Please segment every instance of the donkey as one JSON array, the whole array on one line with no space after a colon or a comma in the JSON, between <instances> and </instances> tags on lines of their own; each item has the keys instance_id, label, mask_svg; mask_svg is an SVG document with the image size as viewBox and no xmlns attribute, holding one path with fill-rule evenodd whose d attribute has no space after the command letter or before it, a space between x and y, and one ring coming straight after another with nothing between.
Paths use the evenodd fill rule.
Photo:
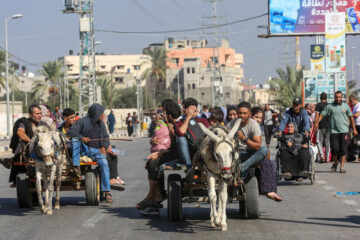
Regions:
<instances>
[{"instance_id":1,"label":"donkey","mask_svg":"<svg viewBox=\"0 0 360 240\"><path fill-rule=\"evenodd\" d=\"M210 226L213 227L220 225L222 231L227 231L226 214L226 205L228 197L228 190L227 190L229 181L233 180L235 169L235 161L238 157L238 154L235 149L235 142L234 137L241 123L241 119L238 119L233 128L229 131L224 127L219 126L211 129L206 128L203 124L199 124L206 136L200 146L200 152L205 164L205 169L208 186L208 193L211 207L210 218ZM218 187L219 197L218 210L216 207L217 197L215 187L216 177L220 178Z\"/></svg>"},{"instance_id":2,"label":"donkey","mask_svg":"<svg viewBox=\"0 0 360 240\"><path fill-rule=\"evenodd\" d=\"M46 126L38 126L34 132L34 136L31 140L30 147L30 152L36 154L35 163L36 185L36 189L39 201L40 211L49 215L53 214L52 205L52 199L54 188L54 181L56 176L55 186L56 188L55 209L60 209L60 189L63 165L66 161L65 144L65 138L63 134L56 130L56 124L53 122L50 128ZM42 198L42 197L42 180L45 194L45 205Z\"/></svg>"}]
</instances>

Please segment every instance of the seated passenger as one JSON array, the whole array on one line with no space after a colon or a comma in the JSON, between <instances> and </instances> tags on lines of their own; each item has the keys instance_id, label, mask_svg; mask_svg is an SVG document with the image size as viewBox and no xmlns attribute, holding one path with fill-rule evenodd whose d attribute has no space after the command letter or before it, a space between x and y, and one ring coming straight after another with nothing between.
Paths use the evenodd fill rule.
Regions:
<instances>
[{"instance_id":1,"label":"seated passenger","mask_svg":"<svg viewBox=\"0 0 360 240\"><path fill-rule=\"evenodd\" d=\"M231 120L236 119L238 118L237 107L234 105L232 105L227 108L226 124L228 124Z\"/></svg>"},{"instance_id":2,"label":"seated passenger","mask_svg":"<svg viewBox=\"0 0 360 240\"><path fill-rule=\"evenodd\" d=\"M277 187L276 170L274 162L270 160L270 150L267 155L265 160L261 162L260 168L259 181L259 186L260 194L265 194L268 198L278 202L282 201L282 199L277 193ZM263 122L263 115L264 117L263 110L259 107L254 107L251 109L252 115L252 119L253 119L260 124Z\"/></svg>"},{"instance_id":3,"label":"seated passenger","mask_svg":"<svg viewBox=\"0 0 360 240\"><path fill-rule=\"evenodd\" d=\"M66 136L67 133L70 128L74 125L75 121L75 111L69 108L67 108L63 110L63 114L64 120L62 124L58 127L58 130L64 134ZM67 137L67 145L70 156L72 155L71 145L71 141L69 137Z\"/></svg>"},{"instance_id":4,"label":"seated passenger","mask_svg":"<svg viewBox=\"0 0 360 240\"><path fill-rule=\"evenodd\" d=\"M223 123L224 114L220 107L215 107L212 114L211 115L208 120L211 127L212 126L222 125Z\"/></svg>"},{"instance_id":5,"label":"seated passenger","mask_svg":"<svg viewBox=\"0 0 360 240\"><path fill-rule=\"evenodd\" d=\"M47 126L46 122L42 121L42 113L41 109L39 105L31 105L29 108L29 118L24 117L17 120L14 125L13 130L13 134L10 143L10 147L15 155L13 159L14 160L8 159L7 165L11 165L11 169L9 181L13 184L9 187L16 187L16 177L18 173L25 170L24 166L14 166L14 162L20 161L20 152L21 148L20 141L25 143L29 143L34 134L33 133L36 127L41 126Z\"/></svg>"},{"instance_id":6,"label":"seated passenger","mask_svg":"<svg viewBox=\"0 0 360 240\"><path fill-rule=\"evenodd\" d=\"M308 142L307 138L298 132L296 124L292 122L288 124L288 133L281 136L279 140L283 144L280 148L281 152L280 157L281 161L282 171L287 177L285 178L290 179L294 176L302 176L307 173L309 165L309 155ZM297 179L301 182L301 177Z\"/></svg>"},{"instance_id":7,"label":"seated passenger","mask_svg":"<svg viewBox=\"0 0 360 240\"><path fill-rule=\"evenodd\" d=\"M259 124L255 120L251 119L251 107L250 103L246 102L241 102L238 106L238 115L241 119L241 123L237 133L237 137L239 138L238 144L238 148L240 152L241 162L239 166L242 176L245 177L251 167L262 162L266 157L268 153L268 148L262 145L261 132ZM228 125L228 128L231 129L234 125L237 119L233 119Z\"/></svg>"},{"instance_id":8,"label":"seated passenger","mask_svg":"<svg viewBox=\"0 0 360 240\"><path fill-rule=\"evenodd\" d=\"M108 139L109 138L104 121L105 117L104 112L105 108L99 104L96 103L91 105L89 109L86 117L80 119L68 130L67 135L72 138L73 160L72 158L73 164L77 172L76 174L81 177L80 166L80 154L89 156L100 165L101 175L101 189L105 194L105 198L107 202L112 203L112 196L110 192L110 176L108 162L106 158L106 152L112 152L110 143Z\"/></svg>"},{"instance_id":9,"label":"seated passenger","mask_svg":"<svg viewBox=\"0 0 360 240\"><path fill-rule=\"evenodd\" d=\"M198 103L196 99L192 98L186 98L182 104L184 117L177 122L175 127L177 136L176 138L179 157L182 163L186 164L187 168L190 169L192 164L191 160L197 150L198 147L201 143L204 137L204 134L198 124L200 121L205 127L209 127L209 124L207 120L203 118L197 117L198 112L197 107Z\"/></svg>"},{"instance_id":10,"label":"seated passenger","mask_svg":"<svg viewBox=\"0 0 360 240\"><path fill-rule=\"evenodd\" d=\"M159 213L158 209L163 205L159 204L166 198L164 193L163 186L162 178L159 179L159 172L161 165L165 164L178 158L176 147L174 127L176 120L180 117L181 113L180 107L174 101L168 102L163 101L162 106L164 114L165 119L163 121L168 125L171 142L170 148L166 150L162 150L158 152L151 153L147 158L146 168L148 172L149 184L149 190L147 196L140 202L136 206L137 209L142 210L141 215L158 215ZM151 140L151 144L157 144L158 139L155 137Z\"/></svg>"}]
</instances>

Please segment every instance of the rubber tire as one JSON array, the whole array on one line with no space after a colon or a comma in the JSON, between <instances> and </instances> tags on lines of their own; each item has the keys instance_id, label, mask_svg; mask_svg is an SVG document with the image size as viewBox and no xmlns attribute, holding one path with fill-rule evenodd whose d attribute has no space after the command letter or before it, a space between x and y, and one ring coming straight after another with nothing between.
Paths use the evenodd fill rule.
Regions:
<instances>
[{"instance_id":1,"label":"rubber tire","mask_svg":"<svg viewBox=\"0 0 360 240\"><path fill-rule=\"evenodd\" d=\"M16 179L16 185L17 199L19 208L32 208L33 206L33 197L31 192L29 191L30 189L29 179L26 173L18 173Z\"/></svg>"},{"instance_id":2,"label":"rubber tire","mask_svg":"<svg viewBox=\"0 0 360 240\"><path fill-rule=\"evenodd\" d=\"M98 206L100 202L100 178L99 171L96 169L95 169L87 172L86 171L85 178L85 194L87 205L92 206Z\"/></svg>"},{"instance_id":3,"label":"rubber tire","mask_svg":"<svg viewBox=\"0 0 360 240\"><path fill-rule=\"evenodd\" d=\"M181 186L181 182L179 181L173 180L169 180L168 183L168 219L172 221L178 221L182 220L183 216L182 215L182 201Z\"/></svg>"},{"instance_id":4,"label":"rubber tire","mask_svg":"<svg viewBox=\"0 0 360 240\"><path fill-rule=\"evenodd\" d=\"M246 183L245 182L246 199L241 199L239 200L240 216L241 218L250 219L258 219L260 216L260 201L258 183L257 178L258 177L254 176ZM245 211L245 207L247 210L247 215L246 217Z\"/></svg>"}]
</instances>

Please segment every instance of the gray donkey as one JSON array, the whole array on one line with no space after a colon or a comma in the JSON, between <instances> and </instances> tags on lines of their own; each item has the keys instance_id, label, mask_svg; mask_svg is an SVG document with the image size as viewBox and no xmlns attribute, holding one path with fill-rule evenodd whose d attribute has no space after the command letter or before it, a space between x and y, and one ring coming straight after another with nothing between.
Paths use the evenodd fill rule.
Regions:
<instances>
[{"instance_id":1,"label":"gray donkey","mask_svg":"<svg viewBox=\"0 0 360 240\"><path fill-rule=\"evenodd\" d=\"M40 211L49 215L53 214L52 205L52 199L54 188L54 180L55 182L56 192L55 205L55 209L60 209L60 190L62 171L63 164L66 164L65 143L65 136L60 132L56 130L56 125L54 121L50 128L46 126L38 126L34 132L34 136L31 140L30 145L30 152L34 151L37 156L35 159L36 188L37 194L38 195ZM42 198L42 180L43 182L45 197L45 205Z\"/></svg>"}]
</instances>

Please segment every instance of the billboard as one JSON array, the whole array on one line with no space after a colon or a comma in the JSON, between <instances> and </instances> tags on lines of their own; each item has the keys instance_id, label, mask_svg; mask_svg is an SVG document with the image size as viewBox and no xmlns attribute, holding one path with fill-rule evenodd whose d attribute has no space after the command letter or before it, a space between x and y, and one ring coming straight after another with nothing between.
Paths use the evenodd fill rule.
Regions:
<instances>
[{"instance_id":1,"label":"billboard","mask_svg":"<svg viewBox=\"0 0 360 240\"><path fill-rule=\"evenodd\" d=\"M299 35L304 34L325 33L325 15L332 12L333 4L333 0L269 0L269 22L270 34L292 34ZM337 11L345 13L347 24L347 32L360 33L360 0L336 0L336 5Z\"/></svg>"},{"instance_id":2,"label":"billboard","mask_svg":"<svg viewBox=\"0 0 360 240\"><path fill-rule=\"evenodd\" d=\"M344 100L346 100L347 85L346 84L346 72L338 72L334 73L314 71L303 71L304 92L305 96L304 97L306 103L316 103L320 102L320 94L323 92L327 93L328 97L328 102L334 102L334 95L336 91L343 91Z\"/></svg>"},{"instance_id":3,"label":"billboard","mask_svg":"<svg viewBox=\"0 0 360 240\"><path fill-rule=\"evenodd\" d=\"M312 44L314 45L310 45L311 67L311 70L320 71L324 71L325 69L324 61L325 57L325 48L324 44Z\"/></svg>"},{"instance_id":4,"label":"billboard","mask_svg":"<svg viewBox=\"0 0 360 240\"><path fill-rule=\"evenodd\" d=\"M325 42L326 46L325 49L326 55L325 59L326 67L326 71L333 72L346 71L346 51L345 45L346 41L345 30L346 29L345 24L345 13L328 13L325 17Z\"/></svg>"}]
</instances>

